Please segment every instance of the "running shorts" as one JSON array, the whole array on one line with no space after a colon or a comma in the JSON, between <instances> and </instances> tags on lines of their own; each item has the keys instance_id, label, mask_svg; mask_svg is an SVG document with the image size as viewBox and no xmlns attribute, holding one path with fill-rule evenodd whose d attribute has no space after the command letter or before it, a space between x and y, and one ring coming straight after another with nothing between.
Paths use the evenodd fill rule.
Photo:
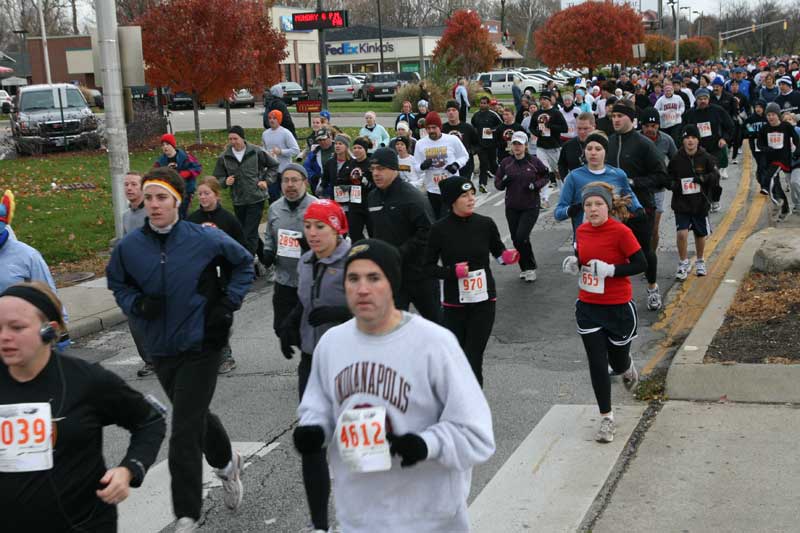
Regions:
<instances>
[{"instance_id":1,"label":"running shorts","mask_svg":"<svg viewBox=\"0 0 800 533\"><path fill-rule=\"evenodd\" d=\"M695 236L702 237L708 236L712 231L712 229L710 221L706 215L699 215L680 213L675 213L675 217L677 230L691 230Z\"/></svg>"},{"instance_id":2,"label":"running shorts","mask_svg":"<svg viewBox=\"0 0 800 533\"><path fill-rule=\"evenodd\" d=\"M601 331L605 332L612 345L623 346L629 343L637 336L638 320L638 315L635 303L632 300L623 304L604 305L588 303L577 300L575 310L578 333L582 335Z\"/></svg>"}]
</instances>

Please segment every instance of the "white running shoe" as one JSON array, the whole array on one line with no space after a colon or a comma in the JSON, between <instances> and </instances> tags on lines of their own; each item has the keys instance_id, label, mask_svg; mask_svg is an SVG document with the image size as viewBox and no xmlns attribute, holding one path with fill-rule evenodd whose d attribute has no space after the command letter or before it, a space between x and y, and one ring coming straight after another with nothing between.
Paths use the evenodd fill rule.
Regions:
<instances>
[{"instance_id":1,"label":"white running shoe","mask_svg":"<svg viewBox=\"0 0 800 533\"><path fill-rule=\"evenodd\" d=\"M234 452L231 461L232 464L223 469L215 469L216 476L222 481L223 491L223 499L226 506L232 510L236 510L242 502L243 494L243 486L241 480L242 461L241 456L238 452ZM230 470L230 472L226 474L226 470Z\"/></svg>"},{"instance_id":2,"label":"white running shoe","mask_svg":"<svg viewBox=\"0 0 800 533\"><path fill-rule=\"evenodd\" d=\"M627 390L632 392L635 391L635 388L639 381L639 375L632 360L631 365L627 371L623 373L622 380L623 380L623 384Z\"/></svg>"},{"instance_id":3,"label":"white running shoe","mask_svg":"<svg viewBox=\"0 0 800 533\"><path fill-rule=\"evenodd\" d=\"M521 271L519 274L519 278L524 280L526 277L526 272L528 271Z\"/></svg>"},{"instance_id":4,"label":"white running shoe","mask_svg":"<svg viewBox=\"0 0 800 533\"><path fill-rule=\"evenodd\" d=\"M529 270L525 271L525 281L529 283L536 281L537 277L535 268L534 270Z\"/></svg>"},{"instance_id":5,"label":"white running shoe","mask_svg":"<svg viewBox=\"0 0 800 533\"><path fill-rule=\"evenodd\" d=\"M198 527L196 521L188 517L183 517L178 520L174 529L174 533L192 533L197 531Z\"/></svg>"},{"instance_id":6,"label":"white running shoe","mask_svg":"<svg viewBox=\"0 0 800 533\"><path fill-rule=\"evenodd\" d=\"M615 425L613 419L608 417L603 417L600 423L600 426L595 436L595 441L602 443L609 443L613 441L615 432Z\"/></svg>"},{"instance_id":7,"label":"white running shoe","mask_svg":"<svg viewBox=\"0 0 800 533\"><path fill-rule=\"evenodd\" d=\"M679 262L676 273L676 279L683 281L683 280L687 279L689 272L691 269L691 263L687 260Z\"/></svg>"},{"instance_id":8,"label":"white running shoe","mask_svg":"<svg viewBox=\"0 0 800 533\"><path fill-rule=\"evenodd\" d=\"M720 211L720 206L719 202L713 202L711 203L710 212L711 212L715 213Z\"/></svg>"},{"instance_id":9,"label":"white running shoe","mask_svg":"<svg viewBox=\"0 0 800 533\"><path fill-rule=\"evenodd\" d=\"M719 170L719 172L721 179L728 179L728 175L727 168L723 168Z\"/></svg>"},{"instance_id":10,"label":"white running shoe","mask_svg":"<svg viewBox=\"0 0 800 533\"><path fill-rule=\"evenodd\" d=\"M706 276L707 274L707 269L706 264L704 260L696 260L695 264L696 272L697 276Z\"/></svg>"},{"instance_id":11,"label":"white running shoe","mask_svg":"<svg viewBox=\"0 0 800 533\"><path fill-rule=\"evenodd\" d=\"M647 305L649 310L654 311L659 310L662 306L662 299L659 290L658 285L653 289L647 289Z\"/></svg>"}]
</instances>

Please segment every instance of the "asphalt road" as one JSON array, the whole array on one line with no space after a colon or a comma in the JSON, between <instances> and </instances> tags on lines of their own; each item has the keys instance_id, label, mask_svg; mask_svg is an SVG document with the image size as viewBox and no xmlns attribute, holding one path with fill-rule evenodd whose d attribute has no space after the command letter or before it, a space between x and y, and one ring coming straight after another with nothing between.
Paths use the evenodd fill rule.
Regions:
<instances>
[{"instance_id":1,"label":"asphalt road","mask_svg":"<svg viewBox=\"0 0 800 533\"><path fill-rule=\"evenodd\" d=\"M497 450L489 462L474 469L471 498L477 495L553 404L594 404L584 351L574 325L574 302L577 294L576 279L560 272L561 261L570 251L571 235L569 223L555 223L550 209L542 214L532 236L538 265L538 281L527 285L518 278L518 267L494 267L498 290L497 318L484 362L485 392L492 409ZM204 530L236 532L264 531L297 532L309 523L300 470L300 460L291 443L297 400L296 360L288 361L281 356L278 342L272 332L271 289L262 282L252 290L241 311L237 313L232 345L239 367L228 376L220 377L212 409L221 417L233 442L273 443L266 456L253 456L243 478L245 489L244 503L236 514L228 512L222 505L220 489L212 489L204 505ZM155 378L138 379L134 374L141 364L125 324L78 343L74 353L98 361L119 374L134 387L167 402ZM650 328L659 315L646 309L644 281L638 276L632 281L640 316L639 338L633 344L633 354L639 368L649 358L663 334ZM659 284L665 296L672 285L676 260L674 218L668 208L661 225ZM503 213L502 194L490 187L490 194L480 196L479 212L492 216L509 246L508 229ZM105 445L110 463L121 458L127 445L127 435L117 427L106 431ZM732 167L731 179L724 181L723 206L730 204L737 184L740 167ZM630 403L634 401L617 380L612 393L614 403ZM135 526L136 518L123 513L121 530L148 532ZM162 482L156 499L163 502L170 498L167 482ZM165 461L167 448L165 443L157 461ZM725 211L711 216L716 224Z\"/></svg>"}]
</instances>

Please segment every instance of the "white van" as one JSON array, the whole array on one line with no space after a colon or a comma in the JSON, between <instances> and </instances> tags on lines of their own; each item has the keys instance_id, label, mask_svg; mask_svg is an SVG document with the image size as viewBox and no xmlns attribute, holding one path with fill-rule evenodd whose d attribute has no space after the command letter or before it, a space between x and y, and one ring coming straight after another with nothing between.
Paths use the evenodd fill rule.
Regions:
<instances>
[{"instance_id":1,"label":"white van","mask_svg":"<svg viewBox=\"0 0 800 533\"><path fill-rule=\"evenodd\" d=\"M495 71L477 74L477 80L481 82L484 88L491 94L511 94L515 78L520 80L520 89L524 92L528 90L537 93L541 92L545 85L541 80L529 77L519 71Z\"/></svg>"}]
</instances>

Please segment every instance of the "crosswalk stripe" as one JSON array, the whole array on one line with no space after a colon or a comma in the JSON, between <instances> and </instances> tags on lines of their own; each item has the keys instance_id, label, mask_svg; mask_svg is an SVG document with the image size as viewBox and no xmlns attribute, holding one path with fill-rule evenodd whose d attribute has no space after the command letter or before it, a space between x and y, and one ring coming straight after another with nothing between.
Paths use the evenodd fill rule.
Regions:
<instances>
[{"instance_id":1,"label":"crosswalk stripe","mask_svg":"<svg viewBox=\"0 0 800 533\"><path fill-rule=\"evenodd\" d=\"M602 487L645 409L643 405L615 407L614 415L617 428L614 442L607 444L594 443L593 437L600 421L596 406L582 405L554 405L476 498L469 509L472 530L478 533L517 533L521 531L573 532L577 529Z\"/></svg>"},{"instance_id":2,"label":"crosswalk stripe","mask_svg":"<svg viewBox=\"0 0 800 533\"><path fill-rule=\"evenodd\" d=\"M143 484L140 488L131 490L129 497L118 506L119 517L118 521L119 533L154 533L160 531L175 520L173 516L169 469L167 460L163 460L151 468L147 475ZM280 445L277 441L268 445L262 442L232 442L233 449L241 454L245 462L250 456L263 457ZM212 473L212 469L204 460L203 465L203 498L207 497L210 489L221 486L221 481ZM246 461L242 467L246 468L251 464Z\"/></svg>"}]
</instances>

